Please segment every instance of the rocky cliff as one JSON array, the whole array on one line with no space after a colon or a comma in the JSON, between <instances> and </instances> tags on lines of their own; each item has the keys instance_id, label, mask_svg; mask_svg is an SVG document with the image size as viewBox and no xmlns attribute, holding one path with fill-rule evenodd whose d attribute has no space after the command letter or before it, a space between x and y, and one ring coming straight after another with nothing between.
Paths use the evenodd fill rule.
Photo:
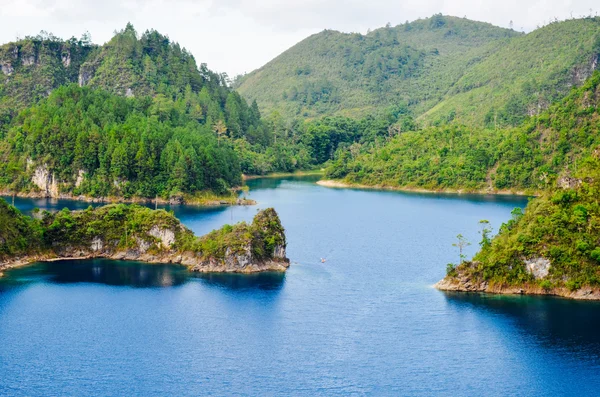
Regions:
<instances>
[{"instance_id":1,"label":"rocky cliff","mask_svg":"<svg viewBox=\"0 0 600 397\"><path fill-rule=\"evenodd\" d=\"M6 238L1 238L8 233L0 225L0 271L34 262L61 259L104 258L141 261L152 263L174 263L183 265L196 272L225 272L248 273L266 271L285 271L289 266L289 261L286 257L286 238L277 213L271 208L258 213L251 224L241 223L232 226L228 225L203 237L196 237L170 213L163 210L153 210L135 205L112 205L81 211L64 210L55 214L45 213L41 215L41 222L22 215L2 201L0 212L9 212L12 217L17 216L27 221L29 225L39 232L35 235L44 237L29 247L22 246L17 250L9 250ZM9 233L27 235L32 233L21 227Z\"/></svg>"}]
</instances>

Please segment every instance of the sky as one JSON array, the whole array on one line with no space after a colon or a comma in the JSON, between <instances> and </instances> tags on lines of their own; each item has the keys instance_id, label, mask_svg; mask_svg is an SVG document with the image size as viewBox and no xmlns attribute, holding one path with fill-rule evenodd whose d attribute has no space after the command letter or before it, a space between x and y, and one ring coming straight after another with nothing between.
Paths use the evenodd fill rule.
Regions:
<instances>
[{"instance_id":1,"label":"sky","mask_svg":"<svg viewBox=\"0 0 600 397\"><path fill-rule=\"evenodd\" d=\"M348 0L139 0L0 0L0 42L5 43L27 35L34 35L44 30L62 38L79 37L88 30L94 43L102 44L111 38L115 30L122 30L130 21L139 33L154 28L191 51L198 63L207 63L210 69L219 72L226 72L230 77L251 71L260 67L287 49L308 36L326 29L333 29L345 32L362 32L384 26L388 22L394 25L439 13L488 22L507 28L512 20L514 29L528 32L556 18L562 19L600 13L599 0Z\"/></svg>"}]
</instances>

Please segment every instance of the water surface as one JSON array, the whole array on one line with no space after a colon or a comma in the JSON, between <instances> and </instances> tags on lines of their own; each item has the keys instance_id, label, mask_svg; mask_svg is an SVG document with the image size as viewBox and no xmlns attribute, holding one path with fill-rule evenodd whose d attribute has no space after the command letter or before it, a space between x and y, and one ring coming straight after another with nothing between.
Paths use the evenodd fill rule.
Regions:
<instances>
[{"instance_id":1,"label":"water surface","mask_svg":"<svg viewBox=\"0 0 600 397\"><path fill-rule=\"evenodd\" d=\"M15 269L0 285L0 395L424 395L595 395L600 388L600 304L549 298L487 296L475 294L445 294L430 287L444 275L446 263L458 261L458 253L452 244L460 232L472 242L468 254L476 252L479 219L488 219L496 229L509 218L512 208L527 204L524 198L417 194L324 188L313 184L314 178L250 180L250 195L260 206L224 208L172 207L175 214L199 235L228 223L252 219L258 208L276 207L286 228L292 267L284 274L238 275L192 275L179 266L150 265L99 260L59 262ZM18 207L30 209L43 203L17 199ZM59 208L84 204L68 202L49 203Z\"/></svg>"}]
</instances>

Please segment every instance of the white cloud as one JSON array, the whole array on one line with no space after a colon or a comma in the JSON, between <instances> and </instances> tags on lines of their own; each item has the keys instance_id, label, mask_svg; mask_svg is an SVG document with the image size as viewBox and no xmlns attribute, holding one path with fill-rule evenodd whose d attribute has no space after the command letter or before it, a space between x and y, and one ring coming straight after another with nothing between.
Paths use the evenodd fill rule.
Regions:
<instances>
[{"instance_id":1,"label":"white cloud","mask_svg":"<svg viewBox=\"0 0 600 397\"><path fill-rule=\"evenodd\" d=\"M41 30L49 31L61 37L79 36L86 31L90 32L94 41L100 43L107 41L115 30L122 29L130 20L139 32L153 28L177 41L193 53L198 62L205 62L214 70L232 75L253 70L310 34L326 29L359 32L382 26L389 22L394 25L419 18L427 17L439 12L488 22L507 27L512 20L516 29L530 30L555 18L562 19L587 15L595 8L600 10L596 0L468 0L369 0L229 0L102 0L0 0L0 42L12 41L18 36L35 34Z\"/></svg>"}]
</instances>

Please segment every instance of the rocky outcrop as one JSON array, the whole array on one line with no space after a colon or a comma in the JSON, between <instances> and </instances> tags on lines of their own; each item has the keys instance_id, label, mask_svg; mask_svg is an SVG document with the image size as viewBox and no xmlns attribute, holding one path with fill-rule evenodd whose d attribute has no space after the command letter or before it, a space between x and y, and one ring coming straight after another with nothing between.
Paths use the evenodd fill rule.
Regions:
<instances>
[{"instance_id":1,"label":"rocky outcrop","mask_svg":"<svg viewBox=\"0 0 600 397\"><path fill-rule=\"evenodd\" d=\"M486 293L497 294L540 295L551 295L580 300L600 300L600 289L597 288L585 287L574 290L561 286L544 285L536 282L527 282L517 285L494 284L486 281L476 273L478 262L466 262L461 265L448 274L446 277L433 286L440 291L457 292ZM550 261L541 257L523 260L527 271L533 276L536 281L545 279L548 276L551 265Z\"/></svg>"},{"instance_id":2,"label":"rocky outcrop","mask_svg":"<svg viewBox=\"0 0 600 397\"><path fill-rule=\"evenodd\" d=\"M157 226L153 226L150 230L148 234L153 237L157 239L160 243L161 247L166 249L170 249L175 242L175 235L174 231L164 228L160 228Z\"/></svg>"},{"instance_id":3,"label":"rocky outcrop","mask_svg":"<svg viewBox=\"0 0 600 397\"><path fill-rule=\"evenodd\" d=\"M58 198L59 196L58 182L53 172L50 172L47 166L43 165L36 168L33 174L32 179L32 183L37 186L44 196L47 197Z\"/></svg>"},{"instance_id":4,"label":"rocky outcrop","mask_svg":"<svg viewBox=\"0 0 600 397\"><path fill-rule=\"evenodd\" d=\"M154 211L144 207L119 205L110 205L103 207L74 212L62 211L45 220L44 238L52 242L47 246L39 243L35 250L31 247L32 254L6 258L0 257L0 271L34 262L67 259L108 258L118 260L131 260L151 263L180 264L195 272L219 272L250 273L268 271L284 272L289 266L289 261L286 257L286 238L277 213L272 209L263 210L256 215L252 224L241 223L233 226L227 226L198 239L170 213L163 210ZM3 248L0 240L0 253ZM4 203L4 208L10 208Z\"/></svg>"},{"instance_id":5,"label":"rocky outcrop","mask_svg":"<svg viewBox=\"0 0 600 397\"><path fill-rule=\"evenodd\" d=\"M530 274L536 279L542 279L547 277L549 273L551 265L550 260L540 257L536 257L538 258L527 259L524 261L526 270Z\"/></svg>"},{"instance_id":6,"label":"rocky outcrop","mask_svg":"<svg viewBox=\"0 0 600 397\"><path fill-rule=\"evenodd\" d=\"M79 170L77 176L76 175L75 187L80 187L84 180L85 176L85 171L83 170Z\"/></svg>"},{"instance_id":7,"label":"rocky outcrop","mask_svg":"<svg viewBox=\"0 0 600 397\"><path fill-rule=\"evenodd\" d=\"M93 77L95 72L95 68L91 65L87 63L81 66L80 71L78 77L78 83L80 87L86 86L91 81Z\"/></svg>"},{"instance_id":8,"label":"rocky outcrop","mask_svg":"<svg viewBox=\"0 0 600 397\"><path fill-rule=\"evenodd\" d=\"M9 76L14 72L14 69L10 63L0 64L0 68L3 74Z\"/></svg>"}]
</instances>

